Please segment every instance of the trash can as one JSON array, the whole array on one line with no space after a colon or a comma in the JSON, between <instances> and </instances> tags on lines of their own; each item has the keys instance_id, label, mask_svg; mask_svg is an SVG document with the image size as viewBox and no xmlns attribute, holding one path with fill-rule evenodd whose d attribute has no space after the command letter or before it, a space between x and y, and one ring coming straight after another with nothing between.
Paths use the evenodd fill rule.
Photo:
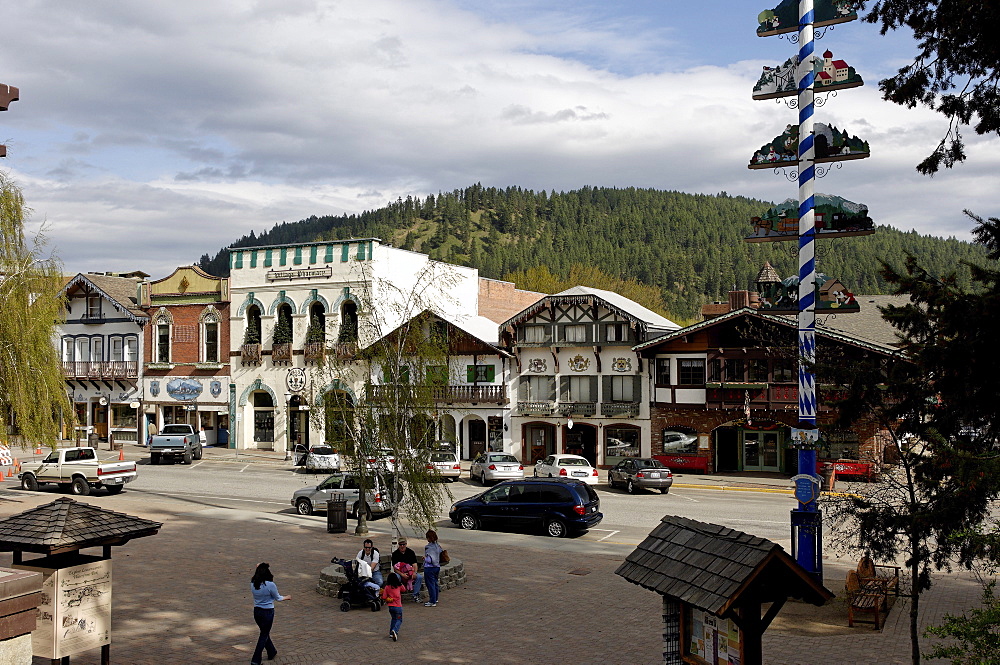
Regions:
<instances>
[{"instance_id":1,"label":"trash can","mask_svg":"<svg viewBox=\"0 0 1000 665\"><path fill-rule=\"evenodd\" d=\"M99 436L97 433L93 433L88 436L88 445L91 447L97 448L99 441Z\"/></svg>"},{"instance_id":2,"label":"trash can","mask_svg":"<svg viewBox=\"0 0 1000 665\"><path fill-rule=\"evenodd\" d=\"M331 498L327 500L327 529L328 533L345 533L347 530L347 503L344 494L331 494Z\"/></svg>"},{"instance_id":3,"label":"trash can","mask_svg":"<svg viewBox=\"0 0 1000 665\"><path fill-rule=\"evenodd\" d=\"M834 464L830 463L824 463L821 470L822 482L822 487L827 491L833 491L835 487L835 483L836 477Z\"/></svg>"}]
</instances>

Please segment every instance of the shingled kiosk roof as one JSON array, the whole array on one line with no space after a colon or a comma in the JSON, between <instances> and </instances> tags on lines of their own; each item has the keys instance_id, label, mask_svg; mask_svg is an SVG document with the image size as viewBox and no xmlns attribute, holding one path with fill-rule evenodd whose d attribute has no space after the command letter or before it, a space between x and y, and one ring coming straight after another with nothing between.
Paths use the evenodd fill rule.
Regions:
<instances>
[{"instance_id":1,"label":"shingled kiosk roof","mask_svg":"<svg viewBox=\"0 0 1000 665\"><path fill-rule=\"evenodd\" d=\"M820 606L834 595L817 582L777 544L768 540L721 526L669 515L662 518L661 522L616 570L616 574L635 584L724 618L735 618L737 609L744 603L781 602L791 596Z\"/></svg>"},{"instance_id":2,"label":"shingled kiosk roof","mask_svg":"<svg viewBox=\"0 0 1000 665\"><path fill-rule=\"evenodd\" d=\"M99 507L62 497L51 503L42 505L0 521L0 551L25 551L50 555L89 547L123 545L131 539L156 534L162 523L103 509Z\"/></svg>"}]
</instances>

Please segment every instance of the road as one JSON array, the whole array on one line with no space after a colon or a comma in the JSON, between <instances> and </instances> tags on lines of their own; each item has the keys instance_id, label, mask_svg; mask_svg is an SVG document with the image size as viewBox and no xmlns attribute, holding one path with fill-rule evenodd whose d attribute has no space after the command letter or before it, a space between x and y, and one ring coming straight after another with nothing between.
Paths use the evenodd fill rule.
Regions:
<instances>
[{"instance_id":1,"label":"road","mask_svg":"<svg viewBox=\"0 0 1000 665\"><path fill-rule=\"evenodd\" d=\"M460 541L521 543L544 548L590 548L595 551L630 549L640 542L665 514L680 515L729 527L773 540L787 547L789 543L789 511L796 503L790 495L674 487L667 495L649 492L632 495L600 484L597 488L605 518L599 526L582 536L558 542L532 534L504 532L465 532L451 524L446 514L441 514L438 523L443 538ZM110 497L99 491L93 495L100 505L116 510L115 503L129 503L142 497L159 500L184 501L194 508L222 508L285 516L289 519L320 525L326 520L324 514L306 517L297 515L289 502L295 489L319 483L326 475L300 473L283 465L206 459L188 466L180 464L152 465L145 458L139 460L139 479L128 485L122 496ZM472 496L482 491L482 487L465 476L459 481L442 485L456 500ZM368 524L374 534L387 534L392 530L389 519L377 519ZM55 487L42 488L55 496L59 494Z\"/></svg>"}]
</instances>

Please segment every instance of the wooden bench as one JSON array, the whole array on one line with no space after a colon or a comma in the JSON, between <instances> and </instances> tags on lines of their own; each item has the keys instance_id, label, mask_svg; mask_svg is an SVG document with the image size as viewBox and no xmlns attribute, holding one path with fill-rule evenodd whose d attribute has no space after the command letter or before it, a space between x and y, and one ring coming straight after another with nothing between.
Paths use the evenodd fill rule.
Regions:
<instances>
[{"instance_id":1,"label":"wooden bench","mask_svg":"<svg viewBox=\"0 0 1000 665\"><path fill-rule=\"evenodd\" d=\"M882 589L876 583L862 584L857 572L852 570L847 573L846 586L848 605L848 616L849 628L854 626L856 612L869 612L873 614L873 622L876 630L881 630L881 611L886 605L886 596Z\"/></svg>"},{"instance_id":2,"label":"wooden bench","mask_svg":"<svg viewBox=\"0 0 1000 665\"><path fill-rule=\"evenodd\" d=\"M886 603L890 593L897 598L899 594L899 584L900 566L876 565L870 557L866 555L860 559L857 568L857 573L862 586L869 585L878 586L886 597Z\"/></svg>"}]
</instances>

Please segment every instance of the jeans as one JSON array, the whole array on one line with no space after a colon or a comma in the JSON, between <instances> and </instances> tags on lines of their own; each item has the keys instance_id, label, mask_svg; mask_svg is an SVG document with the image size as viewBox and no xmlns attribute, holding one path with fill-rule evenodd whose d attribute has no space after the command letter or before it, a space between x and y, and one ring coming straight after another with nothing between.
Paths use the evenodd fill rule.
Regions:
<instances>
[{"instance_id":1,"label":"jeans","mask_svg":"<svg viewBox=\"0 0 1000 665\"><path fill-rule=\"evenodd\" d=\"M254 619L260 630L260 634L250 663L259 664L263 663L261 657L264 650L266 650L270 659L273 659L277 651L272 642L269 635L274 619L274 608L260 608L254 607Z\"/></svg>"},{"instance_id":2,"label":"jeans","mask_svg":"<svg viewBox=\"0 0 1000 665\"><path fill-rule=\"evenodd\" d=\"M413 598L418 600L422 586L423 582L424 574L420 573L417 573L414 580L413 587Z\"/></svg>"},{"instance_id":3,"label":"jeans","mask_svg":"<svg viewBox=\"0 0 1000 665\"><path fill-rule=\"evenodd\" d=\"M425 577L429 596L429 601L437 604L439 591L439 578L440 568L438 567L425 566L423 573Z\"/></svg>"},{"instance_id":4,"label":"jeans","mask_svg":"<svg viewBox=\"0 0 1000 665\"><path fill-rule=\"evenodd\" d=\"M397 607L389 606L388 608L390 616L390 631L394 631L398 634L401 627L403 614L402 607Z\"/></svg>"},{"instance_id":5,"label":"jeans","mask_svg":"<svg viewBox=\"0 0 1000 665\"><path fill-rule=\"evenodd\" d=\"M383 576L381 572L377 567L373 567L371 579L380 587L384 586L384 581Z\"/></svg>"}]
</instances>

